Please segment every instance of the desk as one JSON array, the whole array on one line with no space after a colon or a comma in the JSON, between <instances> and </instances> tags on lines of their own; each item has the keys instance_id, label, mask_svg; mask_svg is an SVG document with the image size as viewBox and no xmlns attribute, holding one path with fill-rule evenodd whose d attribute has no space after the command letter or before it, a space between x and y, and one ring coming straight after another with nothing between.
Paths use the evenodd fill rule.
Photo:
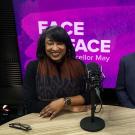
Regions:
<instances>
[{"instance_id":1,"label":"desk","mask_svg":"<svg viewBox=\"0 0 135 135\"><path fill-rule=\"evenodd\" d=\"M58 116L54 119L53 120L49 120L49 118L41 118L38 113L34 113L30 114L24 116L11 121L1 126L0 127L0 135L95 135L135 135L135 109L132 109L115 106L105 106L104 104L103 109L99 114L97 114L95 115L105 120L106 126L103 130L96 132L87 132L80 128L80 120L85 117L90 116L90 112L73 113L67 112ZM32 129L32 130L27 132L16 129L15 129L8 127L8 124L12 122L18 122L25 123L31 125Z\"/></svg>"}]
</instances>

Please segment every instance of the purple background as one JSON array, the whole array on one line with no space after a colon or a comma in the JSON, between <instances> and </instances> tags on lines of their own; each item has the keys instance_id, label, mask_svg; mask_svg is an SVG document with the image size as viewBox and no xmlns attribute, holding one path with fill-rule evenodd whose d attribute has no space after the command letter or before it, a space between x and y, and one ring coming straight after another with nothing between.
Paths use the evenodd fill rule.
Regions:
<instances>
[{"instance_id":1,"label":"purple background","mask_svg":"<svg viewBox=\"0 0 135 135\"><path fill-rule=\"evenodd\" d=\"M99 63L102 67L104 73L106 77L104 81L104 88L114 88L115 86L118 68L119 61L121 57L135 51L135 4L134 0L105 0L101 2L101 0L75 0L71 1L67 0L58 0L60 1L52 0L13 0L14 7L16 19L16 24L18 36L18 41L21 61L23 74L24 76L26 66L28 62L36 58L35 53L36 55L37 40L39 36L38 31L38 27L37 23L39 20L51 22L49 21L56 21L59 25L63 22L68 21L73 22L77 21L78 22L84 22L84 36L80 36L70 35L71 38L76 39L76 41L80 38L84 40L86 44L89 40L93 39L102 40L111 40L111 45L110 53L103 53L97 52L99 53L85 52L81 51L75 52L79 55L93 56L93 60L84 60L85 63L88 63L92 61ZM110 57L109 61L107 62L100 60L95 59L96 55L104 57Z\"/></svg>"}]
</instances>

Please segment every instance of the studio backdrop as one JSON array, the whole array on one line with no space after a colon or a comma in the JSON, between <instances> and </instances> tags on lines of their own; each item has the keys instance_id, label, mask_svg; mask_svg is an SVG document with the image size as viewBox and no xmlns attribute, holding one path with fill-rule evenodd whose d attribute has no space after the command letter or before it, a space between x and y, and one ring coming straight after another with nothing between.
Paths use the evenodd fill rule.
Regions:
<instances>
[{"instance_id":1,"label":"studio backdrop","mask_svg":"<svg viewBox=\"0 0 135 135\"><path fill-rule=\"evenodd\" d=\"M64 0L13 0L16 21L16 25L18 36L18 40L21 63L23 74L25 73L26 66L29 61L36 59L36 55L37 41L43 29L51 25L58 25L66 29L72 40L77 55L76 57L84 61L86 64L92 62L96 62L101 65L101 67L106 77L103 84L104 88L114 88L115 86L117 76L119 61L122 56L126 55L135 51L135 0L127 0L123 1L119 0L103 0L105 1L97 0Z\"/></svg>"}]
</instances>

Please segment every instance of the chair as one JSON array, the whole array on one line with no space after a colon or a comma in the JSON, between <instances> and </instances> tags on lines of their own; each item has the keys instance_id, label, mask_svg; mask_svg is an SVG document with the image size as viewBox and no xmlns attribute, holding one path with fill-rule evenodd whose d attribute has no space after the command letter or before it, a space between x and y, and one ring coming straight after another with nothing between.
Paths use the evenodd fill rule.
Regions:
<instances>
[{"instance_id":1,"label":"chair","mask_svg":"<svg viewBox=\"0 0 135 135\"><path fill-rule=\"evenodd\" d=\"M11 110L16 110L14 113L15 114L10 114L7 119L7 116L3 116L2 112L0 112L1 113L1 117L5 117L6 117L6 121L5 118L4 119L3 121L5 121L0 123L2 123L6 122L14 118L24 115L23 99L22 86L22 79L21 70L19 62L13 59L9 59L11 60L0 60L0 101L1 111L3 105L8 105ZM12 112L14 111L10 111Z\"/></svg>"}]
</instances>

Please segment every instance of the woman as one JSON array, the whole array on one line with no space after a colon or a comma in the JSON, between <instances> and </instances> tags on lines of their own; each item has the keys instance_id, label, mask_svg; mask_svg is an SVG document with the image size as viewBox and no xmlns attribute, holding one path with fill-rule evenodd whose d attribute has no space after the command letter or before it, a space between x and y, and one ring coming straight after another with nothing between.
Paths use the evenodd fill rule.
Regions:
<instances>
[{"instance_id":1,"label":"woman","mask_svg":"<svg viewBox=\"0 0 135 135\"><path fill-rule=\"evenodd\" d=\"M38 60L37 61L33 61L28 64L26 73L24 81L24 89L26 108L28 112L28 113L33 112L40 112L40 116L43 117L50 117L51 119L57 115L58 113L64 109L69 109L73 111L83 111L87 109L82 106L82 105L87 104L89 104L90 100L88 96L90 95L85 89L85 84L86 86L85 79L86 73L85 69L85 65L79 60L75 59L75 50L73 46L70 38L66 31L62 28L58 26L50 26L42 33L39 39L37 50L37 56Z\"/></svg>"}]
</instances>

